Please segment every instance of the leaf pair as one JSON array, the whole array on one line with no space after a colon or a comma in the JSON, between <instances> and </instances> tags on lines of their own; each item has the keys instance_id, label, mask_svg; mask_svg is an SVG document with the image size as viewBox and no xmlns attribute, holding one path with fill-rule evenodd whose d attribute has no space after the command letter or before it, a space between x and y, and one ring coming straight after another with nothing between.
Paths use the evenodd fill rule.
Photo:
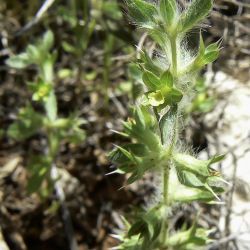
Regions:
<instances>
[{"instance_id":1,"label":"leaf pair","mask_svg":"<svg viewBox=\"0 0 250 250\"><path fill-rule=\"evenodd\" d=\"M213 62L218 58L220 49L220 41L213 43L206 47L205 47L203 39L201 35L200 36L200 42L198 54L195 59L193 63L192 62L192 67L191 71L194 70L198 70L208 64Z\"/></svg>"},{"instance_id":2,"label":"leaf pair","mask_svg":"<svg viewBox=\"0 0 250 250\"><path fill-rule=\"evenodd\" d=\"M118 173L130 173L131 175L126 183L130 184L141 178L144 174L146 172L150 170L161 166L163 159L163 149L161 143L160 137L155 133L156 125L155 120L150 113L149 109L146 107L137 107L133 113L133 118L124 123L125 135L129 137L134 140L134 143L129 143L122 147L117 146L109 155L110 160L114 163L118 165Z\"/></svg>"},{"instance_id":3,"label":"leaf pair","mask_svg":"<svg viewBox=\"0 0 250 250\"><path fill-rule=\"evenodd\" d=\"M133 144L128 144L122 147L117 146L109 155L110 160L114 163L118 165L118 169L114 172L123 174L124 173L131 174L127 181L127 184L131 184L136 181L142 178L145 173L160 166L162 164L161 153L156 153L149 150L149 148L142 144L135 143Z\"/></svg>"},{"instance_id":4,"label":"leaf pair","mask_svg":"<svg viewBox=\"0 0 250 250\"><path fill-rule=\"evenodd\" d=\"M160 0L160 6L159 4L160 13L164 21L166 28L166 29L170 34L171 35L178 35L178 33L187 33L190 29L194 28L197 24L207 16L210 11L212 7L212 1L210 0L193 0L185 11L180 15L179 16L178 7L176 1L177 0Z\"/></svg>"},{"instance_id":5,"label":"leaf pair","mask_svg":"<svg viewBox=\"0 0 250 250\"><path fill-rule=\"evenodd\" d=\"M187 33L191 29L195 27L202 20L207 16L210 11L212 7L212 0L193 0L186 10L180 15L179 12L176 0L160 0L158 7L148 2L141 0L128 0L128 6L129 12L133 20L140 26L147 29L152 30L156 29L161 30L161 26L159 24L159 14L166 30L170 36L175 36L179 33Z\"/></svg>"},{"instance_id":6,"label":"leaf pair","mask_svg":"<svg viewBox=\"0 0 250 250\"><path fill-rule=\"evenodd\" d=\"M13 56L9 58L6 62L9 66L14 68L21 69L22 69L32 64L36 64L41 65L46 59L47 55L48 55L50 50L53 46L54 42L54 37L53 33L49 30L44 35L42 39L38 41L35 45L28 45L26 51L16 56ZM53 58L49 58L54 61L54 56Z\"/></svg>"},{"instance_id":7,"label":"leaf pair","mask_svg":"<svg viewBox=\"0 0 250 250\"><path fill-rule=\"evenodd\" d=\"M168 239L168 244L169 246L175 248L173 249L186 250L191 250L196 249L200 247L205 246L210 242L211 242L208 237L211 231L206 229L200 228L197 227L197 223L195 222L191 228L187 230L183 231L181 231L175 234Z\"/></svg>"},{"instance_id":8,"label":"leaf pair","mask_svg":"<svg viewBox=\"0 0 250 250\"><path fill-rule=\"evenodd\" d=\"M209 160L199 160L190 155L184 154L175 154L173 158L177 173L180 183L188 187L195 188L203 190L207 190L209 192L218 199L217 193L221 193L223 190L223 184L222 186L223 179L219 177L219 173L211 169L210 165L217 162L221 161L224 157L224 155L214 157Z\"/></svg>"}]
</instances>

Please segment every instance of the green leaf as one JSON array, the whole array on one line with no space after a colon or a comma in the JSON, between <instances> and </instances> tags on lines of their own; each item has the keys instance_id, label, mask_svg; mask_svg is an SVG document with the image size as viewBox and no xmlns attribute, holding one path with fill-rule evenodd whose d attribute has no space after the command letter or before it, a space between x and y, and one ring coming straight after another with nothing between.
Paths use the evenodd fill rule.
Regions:
<instances>
[{"instance_id":1,"label":"green leaf","mask_svg":"<svg viewBox=\"0 0 250 250\"><path fill-rule=\"evenodd\" d=\"M43 80L51 84L53 83L54 73L53 65L57 55L55 54L57 53L55 53L51 55L49 54L46 59L44 59L41 65L42 74L42 78L45 79Z\"/></svg>"},{"instance_id":2,"label":"green leaf","mask_svg":"<svg viewBox=\"0 0 250 250\"><path fill-rule=\"evenodd\" d=\"M50 171L51 164L50 160L45 156L35 156L37 157L32 157L28 165L28 169L31 174L31 175L28 181L27 189L29 193L33 193L38 191L40 188L45 178L48 177L49 169Z\"/></svg>"},{"instance_id":3,"label":"green leaf","mask_svg":"<svg viewBox=\"0 0 250 250\"><path fill-rule=\"evenodd\" d=\"M45 55L42 51L39 50L39 47L30 44L30 46L29 44L26 50L31 64L33 64L34 63L39 65L43 60Z\"/></svg>"},{"instance_id":4,"label":"green leaf","mask_svg":"<svg viewBox=\"0 0 250 250\"><path fill-rule=\"evenodd\" d=\"M222 155L218 155L211 158L210 163L211 164L212 164L222 161L225 157L227 155L223 154Z\"/></svg>"},{"instance_id":5,"label":"green leaf","mask_svg":"<svg viewBox=\"0 0 250 250\"><path fill-rule=\"evenodd\" d=\"M147 230L147 226L145 222L146 221L140 220L137 221L133 224L128 232L128 237L131 237L135 235L142 234L143 234L143 232Z\"/></svg>"},{"instance_id":6,"label":"green leaf","mask_svg":"<svg viewBox=\"0 0 250 250\"><path fill-rule=\"evenodd\" d=\"M14 56L13 56L6 60L6 64L11 67L14 68L19 69L23 69L30 65L31 63L29 57L27 53L21 53L21 54Z\"/></svg>"},{"instance_id":7,"label":"green leaf","mask_svg":"<svg viewBox=\"0 0 250 250\"><path fill-rule=\"evenodd\" d=\"M220 49L219 42L221 41L217 42L216 42L209 45L206 49L206 53L210 52L219 51L219 47Z\"/></svg>"},{"instance_id":8,"label":"green leaf","mask_svg":"<svg viewBox=\"0 0 250 250\"><path fill-rule=\"evenodd\" d=\"M50 30L48 30L44 35L42 39L42 47L45 53L46 52L48 53L51 48L53 47L54 41L54 35L52 31Z\"/></svg>"},{"instance_id":9,"label":"green leaf","mask_svg":"<svg viewBox=\"0 0 250 250\"><path fill-rule=\"evenodd\" d=\"M145 107L146 106L141 106L140 108L142 112L144 117L144 121L147 128L155 128L153 127L157 124L157 120L156 122L154 115L153 117L152 115L149 108Z\"/></svg>"},{"instance_id":10,"label":"green leaf","mask_svg":"<svg viewBox=\"0 0 250 250\"><path fill-rule=\"evenodd\" d=\"M62 44L62 46L65 52L72 53L76 53L77 51L76 47L65 41L63 41Z\"/></svg>"},{"instance_id":11,"label":"green leaf","mask_svg":"<svg viewBox=\"0 0 250 250\"><path fill-rule=\"evenodd\" d=\"M191 228L185 231L181 231L176 233L168 239L168 244L175 249L186 250L200 249L201 246L206 246L210 241L211 240L207 237L210 233L210 231L202 228L197 228L196 224L194 224Z\"/></svg>"},{"instance_id":12,"label":"green leaf","mask_svg":"<svg viewBox=\"0 0 250 250\"><path fill-rule=\"evenodd\" d=\"M140 53L141 59L138 63L143 63L144 68L145 70L150 72L156 76L161 74L162 73L162 69L154 63L154 62L145 51L143 51ZM153 32L155 32L154 30Z\"/></svg>"},{"instance_id":13,"label":"green leaf","mask_svg":"<svg viewBox=\"0 0 250 250\"><path fill-rule=\"evenodd\" d=\"M168 70L166 71L162 74L160 79L161 85L165 86L165 85L169 87L170 88L174 87L173 86L174 80L172 75L170 71Z\"/></svg>"},{"instance_id":14,"label":"green leaf","mask_svg":"<svg viewBox=\"0 0 250 250\"><path fill-rule=\"evenodd\" d=\"M118 4L118 2L114 1L116 2L103 2L103 6L102 7L103 11L107 16L112 18L113 19L117 20L121 20L123 15L122 14L121 10Z\"/></svg>"},{"instance_id":15,"label":"green leaf","mask_svg":"<svg viewBox=\"0 0 250 250\"><path fill-rule=\"evenodd\" d=\"M143 242L147 242L146 248L147 246L148 248L150 243L151 245L153 240L154 241L159 235L161 227L162 222L160 218L160 214L157 208L152 208L152 209L145 213L140 213L134 224L131 227L128 233L128 237L131 237L135 235L141 235L138 237L143 238Z\"/></svg>"},{"instance_id":16,"label":"green leaf","mask_svg":"<svg viewBox=\"0 0 250 250\"><path fill-rule=\"evenodd\" d=\"M110 160L115 163L119 163L122 164L128 162L135 162L135 158L132 154L132 153L128 151L129 149L128 147L128 150L122 147L116 145L116 149L113 150L109 155Z\"/></svg>"},{"instance_id":17,"label":"green leaf","mask_svg":"<svg viewBox=\"0 0 250 250\"><path fill-rule=\"evenodd\" d=\"M146 156L148 154L148 150L146 146L144 144L134 143L130 143L132 144L128 144L124 146L125 149L133 154L133 155L141 157Z\"/></svg>"},{"instance_id":18,"label":"green leaf","mask_svg":"<svg viewBox=\"0 0 250 250\"><path fill-rule=\"evenodd\" d=\"M129 0L128 3L128 5L129 13L132 19L135 20L136 23L142 27L149 29L152 29L154 26L154 16L157 15L157 11L154 5L149 3L142 0Z\"/></svg>"},{"instance_id":19,"label":"green leaf","mask_svg":"<svg viewBox=\"0 0 250 250\"><path fill-rule=\"evenodd\" d=\"M23 140L30 137L31 136L36 133L39 129L43 127L44 123L44 121L43 117L32 108L33 107L29 105L26 107L21 109L18 115L18 120L9 126L7 135L17 140Z\"/></svg>"},{"instance_id":20,"label":"green leaf","mask_svg":"<svg viewBox=\"0 0 250 250\"><path fill-rule=\"evenodd\" d=\"M122 174L126 173L130 173L134 172L135 168L135 167L134 165L129 163L130 164L125 164L125 163L123 164L118 166L118 168L115 172L114 170L114 173L118 173Z\"/></svg>"},{"instance_id":21,"label":"green leaf","mask_svg":"<svg viewBox=\"0 0 250 250\"><path fill-rule=\"evenodd\" d=\"M166 97L166 101L170 104L174 104L180 102L182 100L183 96L182 92L177 89L173 88L169 94L170 95Z\"/></svg>"},{"instance_id":22,"label":"green leaf","mask_svg":"<svg viewBox=\"0 0 250 250\"><path fill-rule=\"evenodd\" d=\"M205 48L203 40L201 36L200 37L200 42L199 51L197 56L195 60L191 69L191 71L194 70L198 70L204 66L214 61L218 58L220 49L219 41L215 43L211 44L207 47Z\"/></svg>"},{"instance_id":23,"label":"green leaf","mask_svg":"<svg viewBox=\"0 0 250 250\"><path fill-rule=\"evenodd\" d=\"M223 178L216 176L210 176L212 177L208 177L206 181L208 185L214 189L214 188L221 189L221 191L220 191L221 193L224 189L226 184L224 180L223 179Z\"/></svg>"},{"instance_id":24,"label":"green leaf","mask_svg":"<svg viewBox=\"0 0 250 250\"><path fill-rule=\"evenodd\" d=\"M193 187L204 187L204 183L194 174L190 172L186 171L177 171L179 182L180 180L180 183L186 186Z\"/></svg>"},{"instance_id":25,"label":"green leaf","mask_svg":"<svg viewBox=\"0 0 250 250\"><path fill-rule=\"evenodd\" d=\"M176 0L160 0L160 13L162 17L165 22L167 27L171 27L175 21L177 14L178 8L177 10L177 5Z\"/></svg>"},{"instance_id":26,"label":"green leaf","mask_svg":"<svg viewBox=\"0 0 250 250\"><path fill-rule=\"evenodd\" d=\"M179 187L175 189L173 194L173 198L172 198L174 202L186 202L186 203L195 201L199 201L208 202L214 200L214 196L211 192L201 189L187 186L179 184L178 186Z\"/></svg>"},{"instance_id":27,"label":"green leaf","mask_svg":"<svg viewBox=\"0 0 250 250\"><path fill-rule=\"evenodd\" d=\"M110 155L108 155L111 162L118 164L124 164L130 162L131 162L130 158L125 155L122 151L117 148L113 150L108 154Z\"/></svg>"},{"instance_id":28,"label":"green leaf","mask_svg":"<svg viewBox=\"0 0 250 250\"><path fill-rule=\"evenodd\" d=\"M209 52L204 55L202 59L203 60L203 64L205 65L213 62L217 59L219 55L219 51L212 51L214 52Z\"/></svg>"},{"instance_id":29,"label":"green leaf","mask_svg":"<svg viewBox=\"0 0 250 250\"><path fill-rule=\"evenodd\" d=\"M212 0L193 0L187 10L183 12L182 17L181 15L180 32L184 33L195 27L196 25L208 15L212 7Z\"/></svg>"},{"instance_id":30,"label":"green leaf","mask_svg":"<svg viewBox=\"0 0 250 250\"><path fill-rule=\"evenodd\" d=\"M211 164L221 161L225 156L217 156L205 161L203 160L199 160L189 155L180 154L174 156L174 160L178 175L179 182L188 187L203 188L208 190L213 196L219 200L219 198L216 193L219 193L223 191L222 185L219 186L218 183L219 179L212 175L217 174L217 172L212 170L210 167ZM214 184L211 187L210 184ZM209 182L209 177L211 179ZM222 182L222 179L219 180Z\"/></svg>"},{"instance_id":31,"label":"green leaf","mask_svg":"<svg viewBox=\"0 0 250 250\"><path fill-rule=\"evenodd\" d=\"M142 128L140 129L145 129L146 125L143 112L142 111L140 107L138 106L134 111L134 117L136 124L140 127Z\"/></svg>"},{"instance_id":32,"label":"green leaf","mask_svg":"<svg viewBox=\"0 0 250 250\"><path fill-rule=\"evenodd\" d=\"M60 69L57 74L60 79L66 79L74 76L74 74L73 70L66 68L62 68L64 69Z\"/></svg>"},{"instance_id":33,"label":"green leaf","mask_svg":"<svg viewBox=\"0 0 250 250\"><path fill-rule=\"evenodd\" d=\"M176 167L180 169L189 171L195 174L201 175L202 176L207 177L210 175L208 167L209 167L210 161L208 160L199 160L192 156L187 154L175 154L174 157L174 161L176 165Z\"/></svg>"},{"instance_id":34,"label":"green leaf","mask_svg":"<svg viewBox=\"0 0 250 250\"><path fill-rule=\"evenodd\" d=\"M159 88L161 84L161 82L159 78L157 76L152 73L148 71L146 71L144 72L142 77L143 81L150 91L151 90L155 90Z\"/></svg>"},{"instance_id":35,"label":"green leaf","mask_svg":"<svg viewBox=\"0 0 250 250\"><path fill-rule=\"evenodd\" d=\"M158 14L157 11L156 7L152 4L143 0L134 0L132 1L133 3L144 15L152 18L153 16Z\"/></svg>"}]
</instances>

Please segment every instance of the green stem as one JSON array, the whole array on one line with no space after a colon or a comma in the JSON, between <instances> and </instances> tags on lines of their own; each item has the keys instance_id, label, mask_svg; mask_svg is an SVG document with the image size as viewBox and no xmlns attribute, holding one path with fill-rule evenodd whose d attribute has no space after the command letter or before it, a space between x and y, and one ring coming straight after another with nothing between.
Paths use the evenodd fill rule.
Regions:
<instances>
[{"instance_id":1,"label":"green stem","mask_svg":"<svg viewBox=\"0 0 250 250\"><path fill-rule=\"evenodd\" d=\"M167 242L168 236L168 224L166 210L164 209L168 209L169 205L169 187L170 169L171 159L176 143L177 139L178 121L178 117L177 114L174 123L174 134L166 156L167 163L163 169L163 198L164 210L165 223L163 223L162 230L162 241L163 245ZM175 78L177 77L178 68L177 57L177 40L176 36L173 36L170 40L171 45L172 59L172 73Z\"/></svg>"},{"instance_id":2,"label":"green stem","mask_svg":"<svg viewBox=\"0 0 250 250\"><path fill-rule=\"evenodd\" d=\"M177 66L178 68L177 59L177 38L178 37L174 36L170 38L170 42L172 55L172 72L175 77L177 76L177 69L178 71Z\"/></svg>"},{"instance_id":3,"label":"green stem","mask_svg":"<svg viewBox=\"0 0 250 250\"><path fill-rule=\"evenodd\" d=\"M169 203L169 198L168 200L169 194L169 183L170 167L167 165L166 165L163 170L163 202L164 206L163 215L163 221L164 219L162 226L162 242L164 246L166 241L167 241L168 235L168 223L167 219L168 215L166 212L166 209L168 209Z\"/></svg>"}]
</instances>

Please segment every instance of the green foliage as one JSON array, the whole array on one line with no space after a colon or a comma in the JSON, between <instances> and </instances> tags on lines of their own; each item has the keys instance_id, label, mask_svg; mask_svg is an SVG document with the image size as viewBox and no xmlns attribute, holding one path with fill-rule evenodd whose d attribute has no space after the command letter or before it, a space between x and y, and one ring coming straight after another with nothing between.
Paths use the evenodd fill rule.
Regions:
<instances>
[{"instance_id":1,"label":"green foliage","mask_svg":"<svg viewBox=\"0 0 250 250\"><path fill-rule=\"evenodd\" d=\"M196 70L203 67L208 64L213 62L218 58L219 54L220 46L220 42L218 42L208 45L210 46L205 47L204 42L202 36L200 36L200 42L199 51L197 56L194 61L192 66L194 70Z\"/></svg>"},{"instance_id":2,"label":"green foliage","mask_svg":"<svg viewBox=\"0 0 250 250\"><path fill-rule=\"evenodd\" d=\"M54 42L54 36L51 30L48 30L41 39L36 42L36 44L32 45L31 44L27 46L26 51L18 55L10 57L7 61L6 63L11 67L19 69L23 69L32 64L36 64L40 67L42 65L46 65L46 60L50 60L53 62L55 58L54 54L51 54L50 51L52 49Z\"/></svg>"},{"instance_id":3,"label":"green foliage","mask_svg":"<svg viewBox=\"0 0 250 250\"><path fill-rule=\"evenodd\" d=\"M33 156L30 160L29 165L28 163L28 168L31 175L28 182L27 189L29 193L37 192L40 188L45 178L49 178L49 174L51 166L52 163L50 158L43 156Z\"/></svg>"},{"instance_id":4,"label":"green foliage","mask_svg":"<svg viewBox=\"0 0 250 250\"><path fill-rule=\"evenodd\" d=\"M17 119L8 129L8 135L16 140L25 140L39 132L46 135L48 143L48 153L31 159L28 168L30 170L31 176L27 187L29 192L38 192L42 186L45 179L49 185L53 184L53 180L50 179L50 169L58 153L62 141L65 140L71 143L81 143L85 138L85 133L80 127L86 122L73 114L67 118L59 118L58 115L57 99L55 93L55 85L53 81L54 77L54 65L56 58L56 53L50 50L53 48L54 38L52 31L47 31L44 36L33 45L28 45L26 51L18 55L12 57L7 60L7 64L11 67L19 69L23 69L32 64L36 65L38 69L38 74L36 79L32 82L27 84L29 89L32 93L32 100L42 105L44 109L45 114L37 111L29 104L20 110ZM42 193L49 193L45 189Z\"/></svg>"},{"instance_id":5,"label":"green foliage","mask_svg":"<svg viewBox=\"0 0 250 250\"><path fill-rule=\"evenodd\" d=\"M127 181L129 185L142 177L146 171L152 170L158 167L164 159L162 153L162 148L159 136L153 132L156 130L156 123L152 116L148 112L150 111L143 107L139 107L134 110L134 119L130 119L124 123L125 136L127 136L134 139L135 143L125 145L124 147L118 147L111 152L109 156L111 160L115 163L120 164L118 172L131 174Z\"/></svg>"},{"instance_id":6,"label":"green foliage","mask_svg":"<svg viewBox=\"0 0 250 250\"><path fill-rule=\"evenodd\" d=\"M32 107L33 106L29 105L19 110L17 121L10 126L8 130L8 135L13 138L17 140L24 140L32 136L33 135L43 126L44 120L43 116L35 111Z\"/></svg>"},{"instance_id":7,"label":"green foliage","mask_svg":"<svg viewBox=\"0 0 250 250\"><path fill-rule=\"evenodd\" d=\"M155 18L158 15L157 10L154 5L148 2L141 0L130 0L126 2L128 2L128 5L129 13L132 19L133 20L140 26L144 28L153 29L155 24Z\"/></svg>"},{"instance_id":8,"label":"green foliage","mask_svg":"<svg viewBox=\"0 0 250 250\"><path fill-rule=\"evenodd\" d=\"M219 199L216 193L223 192L222 183L223 185L223 180L215 176L220 174L213 171L210 165L220 161L225 157L221 156L214 157L209 160L199 160L192 156L185 154L177 154L173 156L173 160L175 164L178 177L180 183L186 186L195 188L204 189L212 193L215 197Z\"/></svg>"},{"instance_id":9,"label":"green foliage","mask_svg":"<svg viewBox=\"0 0 250 250\"><path fill-rule=\"evenodd\" d=\"M173 28L174 25L176 25L178 15L178 11L177 4L175 0L164 0L160 1L160 13L163 19L167 26L166 28L169 29Z\"/></svg>"},{"instance_id":10,"label":"green foliage","mask_svg":"<svg viewBox=\"0 0 250 250\"><path fill-rule=\"evenodd\" d=\"M184 32L185 33L196 26L196 25L208 15L212 7L212 0L193 0L189 6L182 14L180 18L181 19L180 22L179 26L180 32Z\"/></svg>"},{"instance_id":11,"label":"green foliage","mask_svg":"<svg viewBox=\"0 0 250 250\"><path fill-rule=\"evenodd\" d=\"M188 107L186 112L189 113L205 113L209 112L214 108L216 101L216 96L213 95L209 93L208 85L207 87L203 78L198 78L196 82L194 87L196 92L196 94L190 106Z\"/></svg>"},{"instance_id":12,"label":"green foliage","mask_svg":"<svg viewBox=\"0 0 250 250\"><path fill-rule=\"evenodd\" d=\"M169 209L176 203L186 203L195 201L214 202L224 190L224 181L219 172L214 170L211 165L223 160L224 156L215 156L208 160L201 160L181 150L182 143L179 138L181 118L186 111L187 101L190 97L190 91L193 87L197 74L205 65L214 61L219 55L219 43L215 43L206 47L201 36L198 52L195 56L183 48L186 33L197 26L209 13L212 7L212 0L193 0L181 14L177 2L173 0L161 0L156 4L152 4L147 1L140 0L132 1L127 1L129 13L138 26L145 29L156 43L157 53L161 55L161 61L156 57L150 57L147 52L142 51L139 59L132 65L131 72L134 80L145 86L139 93L132 115L124 125L124 133L120 133L130 139L132 143L122 146L117 146L109 155L112 162L117 165L117 173L130 175L126 183L130 184L140 179L148 172L156 172L162 176L162 183L156 184L161 190L162 197L149 209L139 215L123 234L117 237L122 241L116 249L148 249L152 250L167 249L198 249L209 242L208 236L211 231L198 227L196 222L191 228L175 232L169 227L168 218ZM203 103L198 103L196 98L196 106L201 107Z\"/></svg>"},{"instance_id":13,"label":"green foliage","mask_svg":"<svg viewBox=\"0 0 250 250\"><path fill-rule=\"evenodd\" d=\"M174 247L174 249L186 250L190 250L197 249L203 246L204 247L209 243L212 241L208 239L208 236L210 232L202 228L198 228L196 223L194 223L194 225L189 229L184 231L184 230L177 233L169 238L169 246Z\"/></svg>"}]
</instances>

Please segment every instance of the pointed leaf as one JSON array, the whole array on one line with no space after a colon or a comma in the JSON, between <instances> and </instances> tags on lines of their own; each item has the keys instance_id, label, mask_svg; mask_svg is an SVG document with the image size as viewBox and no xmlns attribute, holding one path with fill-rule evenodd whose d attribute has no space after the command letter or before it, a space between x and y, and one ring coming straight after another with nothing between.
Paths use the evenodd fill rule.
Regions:
<instances>
[{"instance_id":1,"label":"pointed leaf","mask_svg":"<svg viewBox=\"0 0 250 250\"><path fill-rule=\"evenodd\" d=\"M9 66L13 68L20 69L26 68L26 67L30 65L31 62L30 61L29 57L27 53L21 53L21 54L14 56L13 56L6 60L6 64Z\"/></svg>"},{"instance_id":2,"label":"pointed leaf","mask_svg":"<svg viewBox=\"0 0 250 250\"><path fill-rule=\"evenodd\" d=\"M134 114L134 118L137 125L143 129L144 129L146 125L143 112L142 111L140 107L138 106L135 110Z\"/></svg>"},{"instance_id":3,"label":"pointed leaf","mask_svg":"<svg viewBox=\"0 0 250 250\"><path fill-rule=\"evenodd\" d=\"M212 0L193 0L187 10L182 14L181 21L181 26L180 31L184 33L193 28L203 19L208 15L212 7Z\"/></svg>"},{"instance_id":4,"label":"pointed leaf","mask_svg":"<svg viewBox=\"0 0 250 250\"><path fill-rule=\"evenodd\" d=\"M189 171L195 174L201 175L205 177L208 177L210 174L208 168L210 161L208 160L199 160L192 156L187 154L175 154L174 156L174 160L177 168Z\"/></svg>"},{"instance_id":5,"label":"pointed leaf","mask_svg":"<svg viewBox=\"0 0 250 250\"><path fill-rule=\"evenodd\" d=\"M42 45L44 52L49 52L49 51L52 47L54 43L54 35L52 31L50 30L48 30L44 35L42 41Z\"/></svg>"},{"instance_id":6,"label":"pointed leaf","mask_svg":"<svg viewBox=\"0 0 250 250\"><path fill-rule=\"evenodd\" d=\"M174 87L173 86L173 84L174 80L172 75L170 71L168 70L166 71L162 74L160 79L161 83L161 85L165 86L166 85L170 88Z\"/></svg>"},{"instance_id":7,"label":"pointed leaf","mask_svg":"<svg viewBox=\"0 0 250 250\"><path fill-rule=\"evenodd\" d=\"M151 18L155 15L157 15L157 11L156 7L152 4L143 0L133 0L132 2L134 3L135 7L139 9L144 15L149 17Z\"/></svg>"},{"instance_id":8,"label":"pointed leaf","mask_svg":"<svg viewBox=\"0 0 250 250\"><path fill-rule=\"evenodd\" d=\"M180 181L180 183L186 186L193 187L204 187L205 183L204 183L194 174L190 172L186 171L182 170L184 171L179 171L177 172L179 181Z\"/></svg>"},{"instance_id":9,"label":"pointed leaf","mask_svg":"<svg viewBox=\"0 0 250 250\"><path fill-rule=\"evenodd\" d=\"M148 71L146 71L144 72L142 77L143 81L150 91L151 90L156 90L161 84L160 80L157 76L152 73Z\"/></svg>"},{"instance_id":10,"label":"pointed leaf","mask_svg":"<svg viewBox=\"0 0 250 250\"><path fill-rule=\"evenodd\" d=\"M128 0L128 7L129 13L131 17L136 23L142 27L146 28L151 29L154 27L154 15L158 14L157 13L157 11L154 5L149 3L142 0Z\"/></svg>"},{"instance_id":11,"label":"pointed leaf","mask_svg":"<svg viewBox=\"0 0 250 250\"><path fill-rule=\"evenodd\" d=\"M175 21L177 14L177 7L176 0L161 0L160 3L160 11L161 15L163 18L167 26L172 26L172 25Z\"/></svg>"}]
</instances>

